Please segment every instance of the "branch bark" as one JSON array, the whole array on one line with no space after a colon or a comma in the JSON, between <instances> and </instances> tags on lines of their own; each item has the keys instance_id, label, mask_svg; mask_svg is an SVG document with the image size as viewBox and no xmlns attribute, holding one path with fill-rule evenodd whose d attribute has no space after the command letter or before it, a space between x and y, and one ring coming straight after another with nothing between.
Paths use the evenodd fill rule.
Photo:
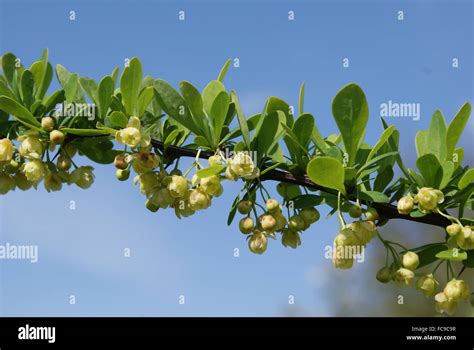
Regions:
<instances>
[{"instance_id":1,"label":"branch bark","mask_svg":"<svg viewBox=\"0 0 474 350\"><path fill-rule=\"evenodd\" d=\"M440 215L433 214L429 214L422 217L412 217L409 215L405 215L399 214L396 206L385 203L371 203L371 206L375 208L379 214L381 220L384 219L399 219L421 223L445 228L447 226L452 222ZM337 195L337 191L320 186L311 181L306 175L302 176L293 175L293 174L275 169L272 169L260 177L260 180L265 181L265 180L276 181L298 185L313 189L319 190L323 192ZM182 157L196 157L198 154L198 150L168 145L165 152L164 144L160 141L152 140L152 144L155 148L159 149L171 160ZM202 150L199 154L200 159L207 159L214 154L211 152ZM361 203L368 204L366 201L360 200Z\"/></svg>"}]
</instances>

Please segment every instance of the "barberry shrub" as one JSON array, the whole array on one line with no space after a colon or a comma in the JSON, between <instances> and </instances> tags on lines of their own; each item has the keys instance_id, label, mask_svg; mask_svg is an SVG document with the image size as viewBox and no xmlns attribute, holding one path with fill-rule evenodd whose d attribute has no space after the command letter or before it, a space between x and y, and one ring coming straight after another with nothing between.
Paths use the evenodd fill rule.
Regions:
<instances>
[{"instance_id":1,"label":"barberry shrub","mask_svg":"<svg viewBox=\"0 0 474 350\"><path fill-rule=\"evenodd\" d=\"M145 206L149 211L173 210L178 218L187 217L208 208L223 192L226 181L242 181L242 188L230 209L228 224L232 223L237 213L241 216L238 226L246 238L251 252L262 255L267 249L269 241L280 238L283 245L295 249L301 244L303 235L320 219L319 206L330 206L330 216L336 213L340 227L334 239L332 261L336 268L351 269L356 255L372 240L378 239L386 251L386 265L380 268L375 278L383 283L395 282L401 285L414 285L421 293L433 299L439 312L453 314L459 303L472 297L468 284L460 278L474 267L474 242L473 219L467 215L473 210L474 169L463 165L464 150L456 146L468 121L471 106L466 102L448 124L440 110L434 111L429 128L418 132L415 141L417 156L415 167L407 168L398 150L399 131L382 120L381 138L372 146L363 141L369 117L368 104L363 90L354 83L348 84L337 93L332 103L332 112L340 134L322 137L311 113L304 111L304 84L300 91L297 111L286 102L276 97L268 98L261 113L246 118L235 91L227 89L223 83L230 61L226 62L216 79L209 82L202 92L187 81L180 82L177 90L164 80L143 75L141 62L135 57L127 63L119 79L119 67L98 81L72 73L59 63L53 70L46 49L38 61L26 68L11 52L1 56L0 95L0 193L37 188L42 181L46 191L58 191L65 185L75 185L87 190L94 182L93 166L76 166L73 159L77 155L86 156L92 163L114 164L117 180L128 181L131 175L145 198ZM391 219L401 219L446 228L443 242L428 242L424 246L407 248L402 243L385 240L378 229ZM441 290L436 277L441 264L446 264L448 283ZM271 198L265 186L272 180L277 182L276 189L281 198ZM193 157L194 161L188 169L178 169L180 157ZM61 88L55 92L48 91L54 72ZM401 177L395 178L394 167L400 168Z\"/></svg>"}]
</instances>

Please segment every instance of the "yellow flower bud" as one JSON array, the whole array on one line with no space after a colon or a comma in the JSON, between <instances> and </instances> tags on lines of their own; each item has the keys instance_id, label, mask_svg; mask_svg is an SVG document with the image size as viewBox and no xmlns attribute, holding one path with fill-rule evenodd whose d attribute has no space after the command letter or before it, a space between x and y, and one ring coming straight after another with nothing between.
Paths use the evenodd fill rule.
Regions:
<instances>
[{"instance_id":1,"label":"yellow flower bud","mask_svg":"<svg viewBox=\"0 0 474 350\"><path fill-rule=\"evenodd\" d=\"M68 156L67 156L62 153L61 153L58 158L57 163L58 168L65 171L69 170L71 166L71 161Z\"/></svg>"},{"instance_id":2,"label":"yellow flower bud","mask_svg":"<svg viewBox=\"0 0 474 350\"><path fill-rule=\"evenodd\" d=\"M210 166L219 165L222 163L222 159L220 155L214 155L208 158L208 162Z\"/></svg>"},{"instance_id":3,"label":"yellow flower bud","mask_svg":"<svg viewBox=\"0 0 474 350\"><path fill-rule=\"evenodd\" d=\"M413 252L409 251L403 255L403 265L405 268L413 271L418 267L419 263L419 258L417 254Z\"/></svg>"},{"instance_id":4,"label":"yellow flower bud","mask_svg":"<svg viewBox=\"0 0 474 350\"><path fill-rule=\"evenodd\" d=\"M128 145L128 146L133 148L137 147L140 143L141 139L141 134L139 129L129 127L121 130L117 132L116 136L116 140L121 143Z\"/></svg>"},{"instance_id":5,"label":"yellow flower bud","mask_svg":"<svg viewBox=\"0 0 474 350\"><path fill-rule=\"evenodd\" d=\"M193 190L192 190L189 196L189 202L190 208L196 211L199 210L207 209L211 204L211 200L208 194L202 190L200 189L195 189Z\"/></svg>"},{"instance_id":6,"label":"yellow flower bud","mask_svg":"<svg viewBox=\"0 0 474 350\"><path fill-rule=\"evenodd\" d=\"M291 217L288 222L288 226L291 230L296 231L300 231L304 228L305 224L304 220L303 219L300 215L295 215Z\"/></svg>"},{"instance_id":7,"label":"yellow flower bud","mask_svg":"<svg viewBox=\"0 0 474 350\"><path fill-rule=\"evenodd\" d=\"M318 210L315 208L305 208L301 210L299 214L302 218L304 221L306 225L310 225L316 222L320 218L320 214Z\"/></svg>"},{"instance_id":8,"label":"yellow flower bud","mask_svg":"<svg viewBox=\"0 0 474 350\"><path fill-rule=\"evenodd\" d=\"M385 266L386 267L383 267L377 272L376 277L377 280L382 283L387 283L391 281L392 273L391 269L389 267Z\"/></svg>"},{"instance_id":9,"label":"yellow flower bud","mask_svg":"<svg viewBox=\"0 0 474 350\"><path fill-rule=\"evenodd\" d=\"M13 146L12 141L7 138L5 138L0 140L0 162L8 162L12 160L13 154Z\"/></svg>"},{"instance_id":10,"label":"yellow flower bud","mask_svg":"<svg viewBox=\"0 0 474 350\"><path fill-rule=\"evenodd\" d=\"M139 174L147 172L152 170L158 166L160 162L160 157L155 154L150 152L148 148L143 148L140 152L133 155L133 161L132 166L135 171Z\"/></svg>"},{"instance_id":11,"label":"yellow flower bud","mask_svg":"<svg viewBox=\"0 0 474 350\"><path fill-rule=\"evenodd\" d=\"M251 237L248 242L249 250L256 254L262 254L266 251L268 243L268 239L267 238L264 234L259 231L255 231L253 235Z\"/></svg>"},{"instance_id":12,"label":"yellow flower bud","mask_svg":"<svg viewBox=\"0 0 474 350\"><path fill-rule=\"evenodd\" d=\"M41 121L41 126L44 130L49 132L53 130L55 125L55 120L51 117L43 117Z\"/></svg>"},{"instance_id":13,"label":"yellow flower bud","mask_svg":"<svg viewBox=\"0 0 474 350\"><path fill-rule=\"evenodd\" d=\"M356 205L352 205L349 209L349 215L353 218L359 218L362 214L362 209L359 205L355 204Z\"/></svg>"},{"instance_id":14,"label":"yellow flower bud","mask_svg":"<svg viewBox=\"0 0 474 350\"><path fill-rule=\"evenodd\" d=\"M254 224L254 220L253 219L249 217L244 217L246 218L242 218L239 223L239 227L240 231L244 234L248 234L252 232L255 226Z\"/></svg>"},{"instance_id":15,"label":"yellow flower bud","mask_svg":"<svg viewBox=\"0 0 474 350\"><path fill-rule=\"evenodd\" d=\"M294 249L296 249L300 244L301 246L301 240L299 234L289 229L284 229L282 233L282 244L286 247L290 247Z\"/></svg>"},{"instance_id":16,"label":"yellow flower bud","mask_svg":"<svg viewBox=\"0 0 474 350\"><path fill-rule=\"evenodd\" d=\"M61 131L57 130L54 130L50 132L50 140L53 144L58 145L56 144L61 144L64 142L65 136Z\"/></svg>"},{"instance_id":17,"label":"yellow flower bud","mask_svg":"<svg viewBox=\"0 0 474 350\"><path fill-rule=\"evenodd\" d=\"M456 311L457 307L457 302L455 301L450 301L447 297L444 292L442 292L435 295L436 307L436 311L440 313L445 313L449 315L453 315Z\"/></svg>"},{"instance_id":18,"label":"yellow flower bud","mask_svg":"<svg viewBox=\"0 0 474 350\"><path fill-rule=\"evenodd\" d=\"M267 214L268 215L264 215L259 218L260 224L263 230L266 231L270 232L274 232L275 228L277 223L275 218L271 215Z\"/></svg>"},{"instance_id":19,"label":"yellow flower bud","mask_svg":"<svg viewBox=\"0 0 474 350\"><path fill-rule=\"evenodd\" d=\"M462 227L458 224L454 223L452 224L447 226L446 228L446 232L447 232L449 236L453 237L458 235L461 231Z\"/></svg>"},{"instance_id":20,"label":"yellow flower bud","mask_svg":"<svg viewBox=\"0 0 474 350\"><path fill-rule=\"evenodd\" d=\"M40 160L34 160L30 161L22 165L22 170L28 180L34 183L40 181L43 177L45 173L45 168L43 164Z\"/></svg>"},{"instance_id":21,"label":"yellow flower bud","mask_svg":"<svg viewBox=\"0 0 474 350\"><path fill-rule=\"evenodd\" d=\"M44 149L42 144L37 134L31 133L21 136L20 138L22 141L18 150L21 156L28 159L40 159L42 155Z\"/></svg>"},{"instance_id":22,"label":"yellow flower bud","mask_svg":"<svg viewBox=\"0 0 474 350\"><path fill-rule=\"evenodd\" d=\"M395 281L399 284L404 284L408 286L411 284L415 276L414 272L413 271L406 268L400 268L395 272L394 277Z\"/></svg>"},{"instance_id":23,"label":"yellow flower bud","mask_svg":"<svg viewBox=\"0 0 474 350\"><path fill-rule=\"evenodd\" d=\"M473 250L474 248L474 232L470 226L466 226L462 227L461 231L456 237L456 241L459 247L465 250Z\"/></svg>"},{"instance_id":24,"label":"yellow flower bud","mask_svg":"<svg viewBox=\"0 0 474 350\"><path fill-rule=\"evenodd\" d=\"M0 173L0 194L5 194L14 189L16 184L14 178L12 177L8 174L4 173Z\"/></svg>"},{"instance_id":25,"label":"yellow flower bud","mask_svg":"<svg viewBox=\"0 0 474 350\"><path fill-rule=\"evenodd\" d=\"M90 166L81 166L73 171L70 176L70 179L71 183L74 183L79 187L83 189L87 189L88 188L93 184L94 180L94 176L92 170L94 169Z\"/></svg>"},{"instance_id":26,"label":"yellow flower bud","mask_svg":"<svg viewBox=\"0 0 474 350\"><path fill-rule=\"evenodd\" d=\"M369 207L365 213L366 219L369 221L375 221L379 219L379 216L377 210L375 208Z\"/></svg>"},{"instance_id":27,"label":"yellow flower bud","mask_svg":"<svg viewBox=\"0 0 474 350\"><path fill-rule=\"evenodd\" d=\"M21 189L21 190L25 191L31 188L33 184L32 182L27 179L24 173L20 172L18 172L14 177L15 183L17 188Z\"/></svg>"},{"instance_id":28,"label":"yellow flower bud","mask_svg":"<svg viewBox=\"0 0 474 350\"><path fill-rule=\"evenodd\" d=\"M149 194L153 192L158 188L159 188L159 179L157 174L153 172L145 172L147 173L143 173L138 176L138 180L140 185L140 192L148 196Z\"/></svg>"},{"instance_id":29,"label":"yellow flower bud","mask_svg":"<svg viewBox=\"0 0 474 350\"><path fill-rule=\"evenodd\" d=\"M416 284L416 289L420 291L426 296L434 296L439 286L439 285L438 281L434 278L433 274L429 274L419 278Z\"/></svg>"},{"instance_id":30,"label":"yellow flower bud","mask_svg":"<svg viewBox=\"0 0 474 350\"><path fill-rule=\"evenodd\" d=\"M414 199L414 202L419 204L419 207L422 212L429 212L436 209L437 205L444 201L444 196L442 192L431 188L423 187L418 192Z\"/></svg>"},{"instance_id":31,"label":"yellow flower bud","mask_svg":"<svg viewBox=\"0 0 474 350\"><path fill-rule=\"evenodd\" d=\"M237 208L237 209L239 213L244 215L248 214L252 210L252 206L253 204L251 201L247 200L242 200L238 203Z\"/></svg>"},{"instance_id":32,"label":"yellow flower bud","mask_svg":"<svg viewBox=\"0 0 474 350\"><path fill-rule=\"evenodd\" d=\"M129 179L130 175L130 170L128 169L117 169L116 172L116 178L120 181L125 181Z\"/></svg>"},{"instance_id":33,"label":"yellow flower bud","mask_svg":"<svg viewBox=\"0 0 474 350\"><path fill-rule=\"evenodd\" d=\"M266 201L266 207L268 211L272 213L279 210L280 209L278 201L274 199L271 198Z\"/></svg>"},{"instance_id":34,"label":"yellow flower bud","mask_svg":"<svg viewBox=\"0 0 474 350\"><path fill-rule=\"evenodd\" d=\"M174 198L184 197L188 189L188 182L186 178L182 176L173 175L171 178L171 181L167 186L171 196Z\"/></svg>"},{"instance_id":35,"label":"yellow flower bud","mask_svg":"<svg viewBox=\"0 0 474 350\"><path fill-rule=\"evenodd\" d=\"M44 186L47 192L56 191L57 191L61 190L62 186L62 180L58 173L53 171L47 171L44 178Z\"/></svg>"},{"instance_id":36,"label":"yellow flower bud","mask_svg":"<svg viewBox=\"0 0 474 350\"><path fill-rule=\"evenodd\" d=\"M406 196L402 197L398 202L397 207L399 213L404 215L408 215L413 209L414 205L414 201L410 194Z\"/></svg>"},{"instance_id":37,"label":"yellow flower bud","mask_svg":"<svg viewBox=\"0 0 474 350\"><path fill-rule=\"evenodd\" d=\"M457 301L463 299L467 299L469 295L469 287L468 285L465 281L461 280L453 279L447 283L443 291L448 301Z\"/></svg>"},{"instance_id":38,"label":"yellow flower bud","mask_svg":"<svg viewBox=\"0 0 474 350\"><path fill-rule=\"evenodd\" d=\"M273 212L272 215L276 220L276 224L275 231L281 232L285 227L287 223L285 216L283 216L280 210Z\"/></svg>"},{"instance_id":39,"label":"yellow flower bud","mask_svg":"<svg viewBox=\"0 0 474 350\"><path fill-rule=\"evenodd\" d=\"M147 199L146 202L146 208L152 212L157 212L159 208L159 206L154 203L151 199ZM120 171L120 170L121 169L117 170Z\"/></svg>"},{"instance_id":40,"label":"yellow flower bud","mask_svg":"<svg viewBox=\"0 0 474 350\"><path fill-rule=\"evenodd\" d=\"M201 178L200 185L201 189L207 193L208 195L212 195L213 196L219 192L221 186L220 182L220 178L216 175L215 175L210 176L205 178Z\"/></svg>"},{"instance_id":41,"label":"yellow flower bud","mask_svg":"<svg viewBox=\"0 0 474 350\"><path fill-rule=\"evenodd\" d=\"M365 245L376 236L377 231L376 226L373 221L354 221L350 226L355 235L358 239L359 240L359 244Z\"/></svg>"},{"instance_id":42,"label":"yellow flower bud","mask_svg":"<svg viewBox=\"0 0 474 350\"><path fill-rule=\"evenodd\" d=\"M179 218L184 217L188 217L194 214L195 213L192 209L189 204L189 197L190 191L187 191L187 192L183 198L177 199L176 199L174 204L175 212L176 216Z\"/></svg>"},{"instance_id":43,"label":"yellow flower bud","mask_svg":"<svg viewBox=\"0 0 474 350\"><path fill-rule=\"evenodd\" d=\"M252 159L247 152L238 152L230 161L230 168L233 174L240 177L251 177L255 176L255 172L256 168L255 167Z\"/></svg>"}]
</instances>

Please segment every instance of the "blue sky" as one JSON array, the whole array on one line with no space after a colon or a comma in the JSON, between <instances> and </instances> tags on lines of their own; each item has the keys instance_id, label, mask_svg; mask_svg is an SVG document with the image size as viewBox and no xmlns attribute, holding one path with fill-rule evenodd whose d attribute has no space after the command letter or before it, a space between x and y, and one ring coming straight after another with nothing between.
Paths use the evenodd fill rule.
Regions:
<instances>
[{"instance_id":1,"label":"blue sky","mask_svg":"<svg viewBox=\"0 0 474 350\"><path fill-rule=\"evenodd\" d=\"M241 67L230 69L225 81L227 88L237 90L247 116L261 111L266 98L274 94L296 105L299 85L306 81L305 109L313 113L320 131L326 135L337 131L331 115L331 100L340 88L353 80L365 90L371 114L366 140L372 145L381 132L379 117L380 104L389 101L421 104L421 120L388 118L401 132L401 149L404 156L413 160L415 132L428 127L430 115L437 108L442 109L448 121L465 101L472 101L473 92L472 41L473 6L471 1L109 1L66 1L0 0L0 52L12 51L28 66L48 46L52 64L61 63L71 71L98 79L133 56L141 58L145 73L168 80L175 86L181 80L188 80L201 89L214 78L227 58L239 58ZM323 257L324 246L331 243L337 229L336 219L323 220L304 233L301 246L295 252L272 240L264 256L251 255L236 225L227 228L226 221L228 210L240 184L226 184L224 195L216 200L211 208L188 219L178 220L170 210L152 214L145 209L143 197L132 183L118 183L110 166L96 166L96 183L86 191L71 186L51 195L43 190L11 193L0 198L0 243L37 244L39 248L39 263L4 260L0 262L0 315L125 315L260 316L279 315L288 304L288 295L295 295L296 306L311 309L312 314L329 315L334 313L328 301L329 296L315 288L310 272L317 268L330 268L331 262ZM467 150L472 147L473 125L472 119L460 144ZM365 273L369 264L362 264L347 274L346 283L355 283L358 273ZM178 21L179 10L185 10L186 21ZM122 257L124 248L131 248L131 258ZM397 11L404 11L405 20L397 21ZM288 21L288 11L295 11L295 21ZM350 58L350 68L343 68L343 58ZM459 58L459 68L452 68L452 58ZM76 11L76 21L69 21L70 10ZM75 295L76 305L69 305L69 295ZM69 210L70 200L76 201L76 210ZM178 304L179 295L185 295L185 305ZM240 257L234 258L234 248L240 248ZM375 242L368 252L382 248Z\"/></svg>"}]
</instances>

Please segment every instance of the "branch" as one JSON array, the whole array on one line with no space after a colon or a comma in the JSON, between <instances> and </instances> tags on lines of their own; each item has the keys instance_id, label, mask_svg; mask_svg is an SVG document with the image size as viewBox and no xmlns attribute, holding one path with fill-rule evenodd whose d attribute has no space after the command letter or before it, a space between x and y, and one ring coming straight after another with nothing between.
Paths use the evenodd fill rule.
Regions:
<instances>
[{"instance_id":1,"label":"branch","mask_svg":"<svg viewBox=\"0 0 474 350\"><path fill-rule=\"evenodd\" d=\"M364 200L360 200L361 203L374 207L379 214L381 220L386 219L401 219L435 226L444 227L448 226L451 222L442 216L434 214L429 214L422 217L412 217L409 215L403 215L398 212L396 206L385 203L369 203ZM320 186L311 181L306 175L300 176L274 169L272 169L259 178L263 181L270 180L298 185L317 190L327 193L337 195L337 191ZM195 158L198 154L198 150L174 146L168 146L165 151L163 142L152 140L152 145L160 150L171 160L182 157L191 157ZM198 158L207 159L215 153L207 151L202 150ZM354 196L349 199L355 200Z\"/></svg>"}]
</instances>

